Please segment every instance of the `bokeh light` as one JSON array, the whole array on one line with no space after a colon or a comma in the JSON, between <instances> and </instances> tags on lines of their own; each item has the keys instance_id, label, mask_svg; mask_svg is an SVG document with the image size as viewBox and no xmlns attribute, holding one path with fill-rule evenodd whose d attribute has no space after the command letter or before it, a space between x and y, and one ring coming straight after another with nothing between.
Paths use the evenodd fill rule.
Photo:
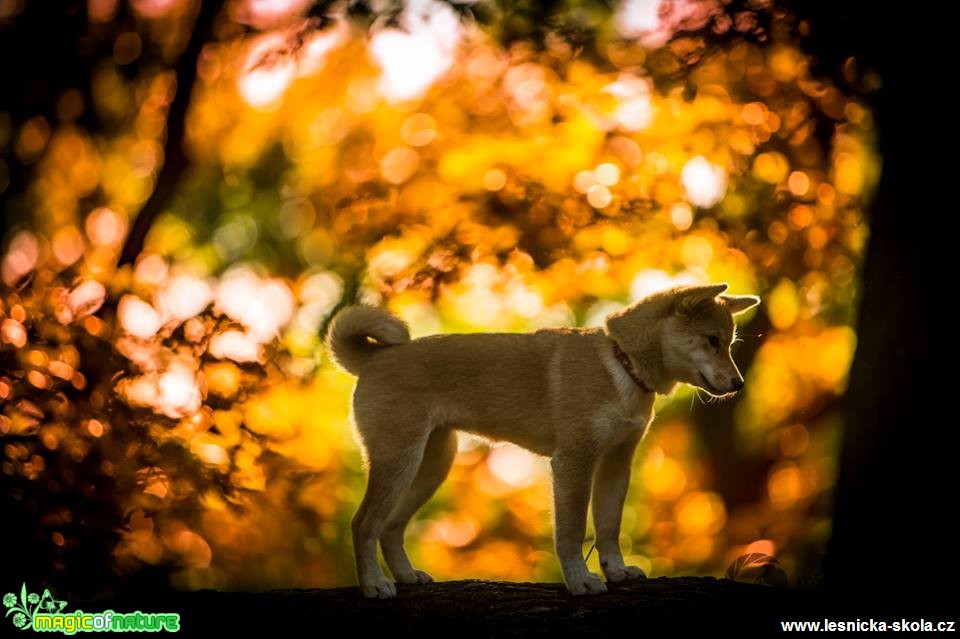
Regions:
<instances>
[{"instance_id":1,"label":"bokeh light","mask_svg":"<svg viewBox=\"0 0 960 639\"><path fill-rule=\"evenodd\" d=\"M621 532L626 557L651 575L722 574L736 557L752 552L775 556L790 575L816 575L830 529L830 493L835 482L840 399L857 340L851 320L867 229L865 212L879 173L873 114L863 94L814 75L785 13L758 5L729 16L720 2L637 0L560 6L566 19L593 16L586 40L552 28L538 41L525 17L470 19L471 5L414 0L394 14L311 16L308 2L244 0L225 9L201 53L183 128L184 171L172 187L161 181L177 77L170 63L192 29L196 0L139 0L130 4L134 23L116 1L88 0L86 15L102 36L103 60L91 70L90 92L69 86L47 113L0 114L0 136L10 142L0 161L0 191L20 208L2 239L0 316L2 477L19 495L30 495L48 538L58 534L51 570L69 582L81 554L111 562L123 578L153 569L178 588L248 588L340 586L355 581L349 526L366 481L349 414L354 378L331 365L321 334L340 305L358 301L387 307L408 322L414 335L602 324L604 316L654 291L681 284L726 280L734 293L759 293L763 304L743 318L733 350L748 385L733 401L703 405L689 387L657 400L658 417L637 453ZM440 578L560 579L552 544L550 463L519 448L463 435L450 477L411 525L407 541L413 563ZM172 189L133 266L117 269L117 258L139 212L157 188ZM94 499L104 536L91 536L75 523ZM112 487L89 497L90 485Z\"/></svg>"}]
</instances>

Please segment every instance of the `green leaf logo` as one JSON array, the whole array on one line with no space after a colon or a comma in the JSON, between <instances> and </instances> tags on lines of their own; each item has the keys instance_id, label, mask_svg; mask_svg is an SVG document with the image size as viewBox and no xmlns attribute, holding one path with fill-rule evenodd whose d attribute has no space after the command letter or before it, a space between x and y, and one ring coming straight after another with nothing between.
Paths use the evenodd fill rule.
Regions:
<instances>
[{"instance_id":1,"label":"green leaf logo","mask_svg":"<svg viewBox=\"0 0 960 639\"><path fill-rule=\"evenodd\" d=\"M33 625L35 616L39 611L50 612L60 612L67 603L63 601L58 601L53 598L49 590L44 590L43 596L33 593L29 593L24 582L21 588L19 600L14 593L8 593L4 595L2 601L7 610L5 616L13 615L11 620L14 626L23 630L30 629Z\"/></svg>"}]
</instances>

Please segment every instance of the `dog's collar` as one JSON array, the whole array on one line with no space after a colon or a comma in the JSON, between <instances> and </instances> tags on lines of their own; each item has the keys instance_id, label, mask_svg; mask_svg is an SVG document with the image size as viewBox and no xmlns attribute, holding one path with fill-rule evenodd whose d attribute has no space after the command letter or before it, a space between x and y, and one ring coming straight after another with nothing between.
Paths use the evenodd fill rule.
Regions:
<instances>
[{"instance_id":1,"label":"dog's collar","mask_svg":"<svg viewBox=\"0 0 960 639\"><path fill-rule=\"evenodd\" d=\"M638 375L632 363L627 355L615 340L613 342L613 353L615 357L633 381L644 391L650 393L654 393L654 391L646 385Z\"/></svg>"}]
</instances>

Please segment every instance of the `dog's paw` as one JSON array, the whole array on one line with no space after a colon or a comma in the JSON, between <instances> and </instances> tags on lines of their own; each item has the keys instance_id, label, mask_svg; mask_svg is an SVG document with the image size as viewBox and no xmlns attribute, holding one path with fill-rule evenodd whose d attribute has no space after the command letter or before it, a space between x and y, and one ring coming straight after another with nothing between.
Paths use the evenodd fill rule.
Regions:
<instances>
[{"instance_id":1,"label":"dog's paw","mask_svg":"<svg viewBox=\"0 0 960 639\"><path fill-rule=\"evenodd\" d=\"M599 577L592 573L588 572L576 576L566 581L567 588L572 594L576 596L588 594L599 594L607 591L607 587Z\"/></svg>"},{"instance_id":2,"label":"dog's paw","mask_svg":"<svg viewBox=\"0 0 960 639\"><path fill-rule=\"evenodd\" d=\"M635 566L621 566L605 570L605 575L608 582L618 582L645 579L646 575L643 570Z\"/></svg>"},{"instance_id":3,"label":"dog's paw","mask_svg":"<svg viewBox=\"0 0 960 639\"><path fill-rule=\"evenodd\" d=\"M421 570L414 569L410 572L397 574L396 577L397 582L404 584L425 584L433 582L433 578L427 573Z\"/></svg>"},{"instance_id":4,"label":"dog's paw","mask_svg":"<svg viewBox=\"0 0 960 639\"><path fill-rule=\"evenodd\" d=\"M370 598L387 599L396 597L397 592L395 584L384 576L376 579L368 583L361 585L362 590L365 597Z\"/></svg>"}]
</instances>

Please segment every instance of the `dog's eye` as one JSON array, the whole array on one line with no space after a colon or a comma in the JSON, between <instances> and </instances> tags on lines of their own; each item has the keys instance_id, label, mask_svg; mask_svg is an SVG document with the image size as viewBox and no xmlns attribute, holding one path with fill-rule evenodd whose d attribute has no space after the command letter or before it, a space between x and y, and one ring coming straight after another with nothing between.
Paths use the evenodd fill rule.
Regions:
<instances>
[{"instance_id":1,"label":"dog's eye","mask_svg":"<svg viewBox=\"0 0 960 639\"><path fill-rule=\"evenodd\" d=\"M720 343L719 338L713 335L709 335L711 336L707 336L707 340L710 346L714 349L719 349Z\"/></svg>"}]
</instances>

